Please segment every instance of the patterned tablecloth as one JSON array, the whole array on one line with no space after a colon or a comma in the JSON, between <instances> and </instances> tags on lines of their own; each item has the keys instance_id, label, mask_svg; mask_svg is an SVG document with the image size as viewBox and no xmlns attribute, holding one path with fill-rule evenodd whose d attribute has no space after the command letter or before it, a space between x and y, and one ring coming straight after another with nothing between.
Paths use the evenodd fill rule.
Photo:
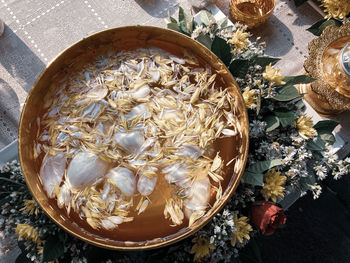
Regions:
<instances>
[{"instance_id":1,"label":"patterned tablecloth","mask_svg":"<svg viewBox=\"0 0 350 263\"><path fill-rule=\"evenodd\" d=\"M106 0L102 1L92 0L0 0L0 18L6 23L4 35L0 37L0 150L16 139L21 110L27 94L38 76L45 66L63 50L89 34L108 28L126 25L149 25L165 27L168 14L176 16L178 4L189 10L189 5L186 0ZM308 4L296 9L292 0L276 0L276 8L270 20L262 27L252 32L255 37L260 36L267 44L267 55L283 58L278 64L283 74L292 75L303 72L303 63L307 55L307 43L315 37L305 30L322 16ZM350 118L348 113L339 117L342 125L338 128L339 134L344 140L346 144L350 135ZM217 6L228 16L228 10L229 0L218 0ZM0 257L0 262L14 262L14 256L16 250L4 257ZM308 110L316 118L320 118L312 110Z\"/></svg>"}]
</instances>

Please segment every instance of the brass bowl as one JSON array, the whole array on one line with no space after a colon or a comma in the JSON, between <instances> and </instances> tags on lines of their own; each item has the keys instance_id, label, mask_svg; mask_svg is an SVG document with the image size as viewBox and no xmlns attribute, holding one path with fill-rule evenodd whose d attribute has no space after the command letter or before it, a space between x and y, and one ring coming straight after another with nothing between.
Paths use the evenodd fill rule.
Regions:
<instances>
[{"instance_id":1,"label":"brass bowl","mask_svg":"<svg viewBox=\"0 0 350 263\"><path fill-rule=\"evenodd\" d=\"M239 183L244 170L248 153L249 133L249 125L247 113L241 93L233 77L221 61L211 52L199 43L184 35L170 30L147 26L130 26L106 30L90 36L74 44L56 57L40 75L30 92L24 105L21 117L19 130L18 147L21 166L28 188L41 207L54 222L69 233L91 244L109 249L131 250L156 248L170 244L189 236L208 223L215 214L222 209L225 204L231 197ZM172 232L164 232L165 226L160 223L159 217L149 217L135 227L128 228L127 223L123 224L114 232L107 236L103 233L88 227L72 217L67 217L65 211L59 208L54 200L48 198L39 179L40 162L34 158L34 149L38 128L35 118L43 112L44 101L50 97L52 93L49 89L51 80L56 73L61 72L81 55L87 52L93 52L101 45L112 46L119 50L128 50L141 47L156 46L177 55L182 55L184 50L188 50L201 60L208 63L213 69L219 72L225 84L238 103L237 115L239 119L241 136L231 137L218 143L215 147L220 150L220 154L225 161L232 156L238 157L232 164L225 168L225 178L222 184L223 188L223 196L216 206L210 208L204 216L189 227L183 225L172 228ZM215 193L211 198L215 198Z\"/></svg>"},{"instance_id":2,"label":"brass bowl","mask_svg":"<svg viewBox=\"0 0 350 263\"><path fill-rule=\"evenodd\" d=\"M275 7L275 0L230 0L230 14L233 20L241 23L247 25L248 29L255 28L265 23L269 18L272 14Z\"/></svg>"}]
</instances>

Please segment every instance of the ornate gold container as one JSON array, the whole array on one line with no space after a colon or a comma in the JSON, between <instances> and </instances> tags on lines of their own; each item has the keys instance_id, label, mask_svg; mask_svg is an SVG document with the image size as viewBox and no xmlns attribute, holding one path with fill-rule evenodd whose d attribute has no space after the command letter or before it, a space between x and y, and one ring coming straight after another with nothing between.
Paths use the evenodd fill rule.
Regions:
<instances>
[{"instance_id":1,"label":"ornate gold container","mask_svg":"<svg viewBox=\"0 0 350 263\"><path fill-rule=\"evenodd\" d=\"M275 0L230 0L230 14L233 20L240 22L246 25L250 29L257 27L261 25L267 21L271 15L274 9L275 5Z\"/></svg>"},{"instance_id":2,"label":"ornate gold container","mask_svg":"<svg viewBox=\"0 0 350 263\"><path fill-rule=\"evenodd\" d=\"M306 93L305 98L314 109L320 114L324 116L333 116L345 111L350 111L350 87L349 62L344 60L349 60L350 27L350 23L347 23L340 27L332 26L326 28L320 37L313 40L309 43L309 56L305 62L304 65L305 70L316 80L308 86L304 85L302 93Z\"/></svg>"},{"instance_id":3,"label":"ornate gold container","mask_svg":"<svg viewBox=\"0 0 350 263\"><path fill-rule=\"evenodd\" d=\"M91 244L105 248L127 250L156 248L176 242L192 234L208 223L215 214L222 208L232 195L239 183L244 170L248 152L249 134L249 125L246 108L240 91L233 77L221 61L212 53L201 44L177 32L161 28L145 26L131 26L111 29L94 34L76 43L64 51L46 67L34 85L28 96L22 112L19 130L18 147L21 165L24 176L31 193L49 217L58 225L71 234ZM36 121L37 116L42 112L45 99L50 98L49 86L54 75L76 60L78 56L86 52L91 52L101 45L113 46L118 50L131 50L137 48L158 47L177 55L181 56L186 49L202 61L207 63L220 74L226 86L238 104L237 116L239 120L241 136L219 141L215 146L224 159L236 157L235 161L225 168L225 178L222 183L223 195L218 204L210 208L205 215L190 227L182 226L173 227L171 231L166 231L169 227L159 223L159 218L151 214L137 225L131 228L126 224L118 228L114 233L107 236L103 233L83 225L75 218L67 217L63 210L58 207L56 202L49 198L44 190L39 178L40 163L34 157L34 149L38 128ZM211 196L212 201L215 196L215 192Z\"/></svg>"}]
</instances>

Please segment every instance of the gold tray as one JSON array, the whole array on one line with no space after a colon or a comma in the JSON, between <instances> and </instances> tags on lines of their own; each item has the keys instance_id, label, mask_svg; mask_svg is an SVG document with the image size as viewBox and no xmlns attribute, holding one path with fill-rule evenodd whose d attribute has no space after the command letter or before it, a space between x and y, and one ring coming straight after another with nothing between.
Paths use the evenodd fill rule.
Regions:
<instances>
[{"instance_id":1,"label":"gold tray","mask_svg":"<svg viewBox=\"0 0 350 263\"><path fill-rule=\"evenodd\" d=\"M241 93L233 77L223 63L211 52L201 44L182 34L170 30L147 26L129 26L111 29L96 33L72 45L55 58L41 74L28 95L22 112L19 129L18 148L21 166L28 188L41 207L54 222L69 233L85 241L97 246L110 249L130 250L155 248L171 244L191 235L209 222L214 215L223 208L234 192L239 183L244 170L248 153L249 135L249 125L247 113ZM40 162L35 159L33 150L38 130L36 118L43 110L44 97L50 95L49 89L52 77L57 73L76 60L78 56L87 52L92 52L102 45L112 46L119 50L127 50L144 47L153 46L161 48L181 57L183 52L187 50L204 62L208 63L213 69L219 72L226 86L238 103L237 112L241 129L241 138L237 136L233 138L223 139L214 145L226 162L234 157L238 157L232 164L225 168L225 178L222 183L223 191L222 198L215 207L211 207L207 213L190 227L183 225L175 227L170 231L164 231L170 228L160 221L159 215L149 213L139 224L128 227L129 222L122 225L112 233L106 234L102 232L81 224L78 219L67 216L64 210L59 208L54 200L48 198L39 179ZM211 196L211 204L215 196L215 191Z\"/></svg>"}]
</instances>

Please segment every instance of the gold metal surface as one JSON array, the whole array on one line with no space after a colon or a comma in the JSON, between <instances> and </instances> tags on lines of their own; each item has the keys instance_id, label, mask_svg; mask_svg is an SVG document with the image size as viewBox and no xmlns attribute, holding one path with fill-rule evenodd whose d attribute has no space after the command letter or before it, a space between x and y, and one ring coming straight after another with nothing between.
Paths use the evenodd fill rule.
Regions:
<instances>
[{"instance_id":1,"label":"gold metal surface","mask_svg":"<svg viewBox=\"0 0 350 263\"><path fill-rule=\"evenodd\" d=\"M275 7L275 0L230 0L230 14L233 20L240 22L246 25L250 29L257 27L261 25L267 21L271 15Z\"/></svg>"},{"instance_id":2,"label":"gold metal surface","mask_svg":"<svg viewBox=\"0 0 350 263\"><path fill-rule=\"evenodd\" d=\"M21 116L18 139L18 148L21 166L28 188L41 207L54 222L71 234L94 245L110 249L128 250L158 248L178 241L192 234L208 223L215 214L220 211L233 194L239 183L244 170L248 153L249 133L249 125L247 113L241 93L233 77L225 66L215 55L202 45L188 37L174 31L155 27L143 26L130 26L106 30L90 36L76 43L64 51L53 60L41 74L34 85L27 98ZM218 205L209 209L207 213L190 227L182 226L172 228L172 232L165 232L166 227L157 221L157 217L151 214L136 227L121 226L114 232L106 236L104 232L94 230L80 222L78 218L68 217L64 210L59 209L55 201L48 198L39 179L40 162L34 158L34 146L38 129L35 119L43 113L43 102L53 94L49 89L52 78L56 73L61 72L81 55L87 52L92 52L102 45L112 46L119 50L128 50L137 48L155 46L180 56L187 50L219 72L225 85L238 103L238 109L237 113L241 129L242 137L219 141L215 146L224 160L229 160L233 157L237 157L236 161L225 169L225 178L223 182L223 196ZM211 198L216 198L214 193Z\"/></svg>"},{"instance_id":3,"label":"gold metal surface","mask_svg":"<svg viewBox=\"0 0 350 263\"><path fill-rule=\"evenodd\" d=\"M316 79L310 86L308 89L311 95L309 97L311 104L316 111L323 115L333 116L345 111L350 111L350 82L349 78L343 70L339 62L339 53L337 50L341 51L344 46L350 41L350 21L340 27L332 26L326 27L321 36L311 41L308 46L309 51L309 55L304 64L304 67L307 73L312 77ZM322 109L318 109L318 105L323 105Z\"/></svg>"}]
</instances>

